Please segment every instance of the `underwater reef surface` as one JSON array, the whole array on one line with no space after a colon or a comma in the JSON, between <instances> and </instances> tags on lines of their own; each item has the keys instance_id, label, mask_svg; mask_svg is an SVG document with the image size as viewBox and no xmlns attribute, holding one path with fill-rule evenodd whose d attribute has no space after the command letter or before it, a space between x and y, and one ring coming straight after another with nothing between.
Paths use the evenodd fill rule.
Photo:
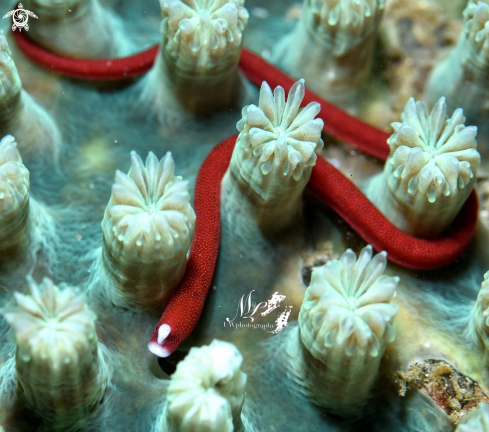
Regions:
<instances>
[{"instance_id":1,"label":"underwater reef surface","mask_svg":"<svg viewBox=\"0 0 489 432\"><path fill-rule=\"evenodd\" d=\"M49 48L81 57L114 57L135 53L161 42L166 47L147 76L114 83L73 80L34 65L17 47L10 33L11 18L1 21L9 48L2 43L0 127L9 137L0 144L0 188L7 184L16 192L14 200L2 202L0 224L0 430L16 432L64 430L99 431L379 431L453 431L465 415L464 404L474 408L473 393L486 402L489 393L486 273L489 269L489 181L482 146L489 146L484 137L476 138L482 156L479 167L473 135L455 144L461 169L454 184L446 174L451 196L437 189L440 216L420 230L432 232L454 218L467 196L455 191L469 185L479 189L480 215L475 234L466 252L450 265L436 270L411 270L392 263L381 251L373 251L344 221L305 187L317 154L327 159L369 196L368 187L390 175L380 162L322 132L315 105L299 112L301 84L287 95L254 87L235 71L241 43L267 60L274 58L280 40L295 29L301 18L301 4L289 0L192 2L213 12L189 12L176 1L105 2L67 1L64 9L49 8L50 1L30 0L23 6L40 16L29 20L29 35ZM465 1L435 2L411 0L362 1L363 6L378 10L378 20L358 34L370 36L371 68L359 78L358 92L347 97L344 108L402 140L400 123L392 130L390 122L412 122L408 99L422 100L431 70L457 43ZM239 131L240 137L222 187L220 246L214 275L201 317L191 335L168 357L158 357L147 348L154 328L184 272L187 252L194 233L195 215L192 209L198 169L214 146ZM425 390L449 383L453 387L477 384L477 391L450 391L441 404ZM410 367L424 362L441 364L432 381L423 384ZM435 129L449 128L447 119L458 119L451 105L443 117L426 101ZM215 34L228 39L222 51L205 51L197 42ZM469 421L487 425L484 406ZM398 198L387 186L378 200ZM427 141L423 152L434 155L436 144ZM399 375L407 382L403 397L399 395ZM280 163L270 164L266 156L281 154ZM15 6L2 2L2 16ZM340 273L341 283L330 282Z\"/></svg>"}]
</instances>

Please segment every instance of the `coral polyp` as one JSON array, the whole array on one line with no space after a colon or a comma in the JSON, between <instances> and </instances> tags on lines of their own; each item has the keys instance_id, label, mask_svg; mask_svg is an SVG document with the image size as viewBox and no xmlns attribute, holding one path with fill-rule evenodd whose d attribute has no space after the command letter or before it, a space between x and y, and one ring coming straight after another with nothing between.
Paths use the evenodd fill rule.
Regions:
<instances>
[{"instance_id":1,"label":"coral polyp","mask_svg":"<svg viewBox=\"0 0 489 432\"><path fill-rule=\"evenodd\" d=\"M217 431L228 432L242 430L241 412L245 397L246 374L240 371L242 357L238 350L230 343L214 340L210 345L199 348L192 348L186 358L178 366L169 384L166 409L160 420L159 431L178 431L182 432L197 430L212 432ZM164 427L168 423L168 430Z\"/></svg>"},{"instance_id":2,"label":"coral polyp","mask_svg":"<svg viewBox=\"0 0 489 432\"><path fill-rule=\"evenodd\" d=\"M9 135L2 138L0 142L0 212L1 216L6 226L5 219L14 212L19 212L27 203L29 195L29 172L22 162L15 138Z\"/></svg>"},{"instance_id":3,"label":"coral polyp","mask_svg":"<svg viewBox=\"0 0 489 432\"><path fill-rule=\"evenodd\" d=\"M166 258L173 258L178 251L184 249L185 253L189 246L193 235L193 225L195 221L195 215L189 203L188 182L174 176L174 161L169 153L159 161L154 154L150 152L145 165L137 154L133 151L131 169L127 175L117 170L116 181L112 188L112 197L107 207L102 225L105 241L119 253L131 257L139 257L145 259L157 257Z\"/></svg>"},{"instance_id":4,"label":"coral polyp","mask_svg":"<svg viewBox=\"0 0 489 432\"><path fill-rule=\"evenodd\" d=\"M141 104L151 104L160 123L171 126L188 118L195 114L203 114L238 107L241 102L247 98L247 86L237 69L242 43L242 36L248 20L248 13L243 5L245 0L221 0L209 1L187 0L160 0L162 15L161 29L162 37L161 49L152 70L142 84Z\"/></svg>"},{"instance_id":5,"label":"coral polyp","mask_svg":"<svg viewBox=\"0 0 489 432\"><path fill-rule=\"evenodd\" d=\"M436 237L449 227L470 194L475 183L475 176L481 160L476 141L477 127L471 126L466 127L462 109L457 109L447 121L445 98L440 98L429 116L424 104L411 98L407 103L400 122L393 123L394 134L389 138L390 154L385 166L383 175L373 180L369 188L368 196L394 224L409 234L421 237Z\"/></svg>"},{"instance_id":6,"label":"coral polyp","mask_svg":"<svg viewBox=\"0 0 489 432\"><path fill-rule=\"evenodd\" d=\"M302 8L302 16L292 32L281 40L273 49L272 61L295 78L305 78L311 90L349 110L357 111L361 89L369 77L377 32L383 13L385 0L304 0Z\"/></svg>"},{"instance_id":7,"label":"coral polyp","mask_svg":"<svg viewBox=\"0 0 489 432\"><path fill-rule=\"evenodd\" d=\"M299 334L303 347L302 354L294 354L292 347L288 350L290 357L295 357L292 368L301 385L305 387L307 394L314 403L342 416L358 416L368 401L373 386L378 375L380 361L387 344L395 339L395 333L392 323L398 311L398 306L390 303L395 294L395 290L400 278L383 275L387 261L385 252L372 256L372 248L368 246L361 250L358 260L353 251L348 250L337 260L330 261L324 266L313 271L309 287L306 291L299 315ZM289 344L297 343L297 336L292 332Z\"/></svg>"},{"instance_id":8,"label":"coral polyp","mask_svg":"<svg viewBox=\"0 0 489 432\"><path fill-rule=\"evenodd\" d=\"M188 182L174 176L174 162L170 153L160 160L150 151L145 163L132 151L131 158L131 168L127 175L117 170L110 200L107 206L102 224L104 239L103 261L105 266L121 286L122 294L117 287L108 290L112 302L117 305L140 304L148 308L163 308L171 293L180 281L185 270L186 256L192 240L194 230L195 214L190 204L190 197L188 191Z\"/></svg>"},{"instance_id":9,"label":"coral polyp","mask_svg":"<svg viewBox=\"0 0 489 432\"><path fill-rule=\"evenodd\" d=\"M266 230L268 225L273 226L273 230L280 229L296 216L300 208L300 198L316 160L316 152L320 151L324 145L321 136L323 121L315 118L320 109L320 104L313 102L300 109L304 94L305 82L301 80L292 85L286 102L284 89L278 86L273 92L265 81L261 87L258 105L249 105L242 109L242 118L237 124L238 136L228 172L223 182L223 189L233 190L233 197L225 200L230 203L235 200L237 206L242 207L240 200L248 200L254 209L256 221Z\"/></svg>"},{"instance_id":10,"label":"coral polyp","mask_svg":"<svg viewBox=\"0 0 489 432\"><path fill-rule=\"evenodd\" d=\"M16 357L16 376L28 406L40 416L50 422L56 430L73 427L79 420L87 415L103 396L108 379L108 370L98 345L95 327L95 314L88 309L82 296L76 296L71 287L60 291L50 279L45 278L39 287L32 278L28 278L31 295L16 294L17 307L5 308L2 312L8 322L14 329L17 346Z\"/></svg>"}]
</instances>

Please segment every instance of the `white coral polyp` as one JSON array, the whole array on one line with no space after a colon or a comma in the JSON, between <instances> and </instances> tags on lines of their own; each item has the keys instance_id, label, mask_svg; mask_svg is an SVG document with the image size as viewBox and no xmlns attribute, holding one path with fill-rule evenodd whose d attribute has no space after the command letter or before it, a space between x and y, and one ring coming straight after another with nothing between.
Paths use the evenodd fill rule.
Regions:
<instances>
[{"instance_id":1,"label":"white coral polyp","mask_svg":"<svg viewBox=\"0 0 489 432\"><path fill-rule=\"evenodd\" d=\"M407 193L413 195L419 192L427 197L428 202L433 203L442 196L456 196L460 194L468 195L475 180L475 174L480 164L480 156L477 150L477 143L475 139L477 132L477 127L464 125L465 118L462 109L456 109L451 119L447 120L445 97L439 100L429 116L423 103L410 98L401 117L402 123L392 123L395 133L389 138L388 142L391 148L391 155L388 162L391 166L393 176L389 176L388 180L391 190L396 188L399 182L408 182Z\"/></svg>"},{"instance_id":2,"label":"white coral polyp","mask_svg":"<svg viewBox=\"0 0 489 432\"><path fill-rule=\"evenodd\" d=\"M22 162L14 137L7 135L0 142L0 219L13 212L19 209L29 196L29 172Z\"/></svg>"},{"instance_id":3,"label":"white coral polyp","mask_svg":"<svg viewBox=\"0 0 489 432\"><path fill-rule=\"evenodd\" d=\"M210 345L197 348L192 348L186 358L178 364L176 371L173 375L168 388L167 403L168 420L175 430L182 432L199 430L205 432L230 432L234 430L233 423L239 420L245 396L246 375L240 369L242 362L242 357L236 347L230 343L214 340Z\"/></svg>"},{"instance_id":4,"label":"white coral polyp","mask_svg":"<svg viewBox=\"0 0 489 432\"><path fill-rule=\"evenodd\" d=\"M4 309L3 313L8 323L13 327L18 348L19 362L40 361L47 364L54 370L60 369L70 363L74 364L85 363L87 354L91 363L97 350L97 340L95 330L95 314L89 310L82 295L77 296L70 287L60 291L49 278L44 278L42 284L38 287L34 280L28 277L31 295L15 293L18 307Z\"/></svg>"},{"instance_id":5,"label":"white coral polyp","mask_svg":"<svg viewBox=\"0 0 489 432\"><path fill-rule=\"evenodd\" d=\"M468 41L470 41L470 45L476 52L482 54L487 62L489 59L489 25L486 25L489 20L489 4L482 1L470 1L463 12L464 22L464 27L463 31Z\"/></svg>"},{"instance_id":6,"label":"white coral polyp","mask_svg":"<svg viewBox=\"0 0 489 432\"><path fill-rule=\"evenodd\" d=\"M243 108L242 119L237 123L237 128L240 133L237 142L237 146L241 146L245 151L251 151L256 163L260 166L261 173L265 176L274 170L280 170L280 174L284 176L291 176L297 181L302 178L304 170L315 165L317 158L315 152L321 150L324 144L321 138L321 133L324 122L320 119L314 119L320 110L320 105L316 102L309 103L304 109L299 109L305 93L304 80L300 80L291 87L287 102L285 102L285 90L280 86L276 87L274 93L266 82L262 83L258 106L250 105Z\"/></svg>"},{"instance_id":7,"label":"white coral polyp","mask_svg":"<svg viewBox=\"0 0 489 432\"><path fill-rule=\"evenodd\" d=\"M1 310L6 320L13 328L17 345L16 356L16 374L28 406L40 416L53 423L53 429L71 430L74 424L78 424L102 398L107 384L108 372L106 365L100 354L95 326L96 315L87 307L83 296L76 294L72 288L58 289L50 279L44 278L42 284L38 286L32 278L28 277L31 295L16 293L17 307L11 307Z\"/></svg>"},{"instance_id":8,"label":"white coral polyp","mask_svg":"<svg viewBox=\"0 0 489 432\"><path fill-rule=\"evenodd\" d=\"M310 0L312 12L317 16L318 30L323 33L336 35L340 30L351 37L361 39L373 30L372 23L377 20L379 13L381 14L385 5L385 0Z\"/></svg>"},{"instance_id":9,"label":"white coral polyp","mask_svg":"<svg viewBox=\"0 0 489 432\"><path fill-rule=\"evenodd\" d=\"M243 6L245 0L172 0L166 1L160 0L163 15L162 30L167 38L166 50L173 56L177 56L180 50L185 46L185 53L191 56L197 56L204 49L209 49L213 56L234 49L240 49L242 42L242 33L247 24L249 14Z\"/></svg>"},{"instance_id":10,"label":"white coral polyp","mask_svg":"<svg viewBox=\"0 0 489 432\"><path fill-rule=\"evenodd\" d=\"M299 320L302 341L311 354L318 359L325 358L331 348L343 347L346 356L368 355L376 357L382 354L385 344L394 340L395 332L391 324L397 313L398 305L388 303L395 295L395 291L399 278L382 275L386 266L386 253L382 252L372 258L372 247L368 246L361 250L358 261L354 252L349 249L337 260L332 260L312 273L311 283L306 292L300 313Z\"/></svg>"},{"instance_id":11,"label":"white coral polyp","mask_svg":"<svg viewBox=\"0 0 489 432\"><path fill-rule=\"evenodd\" d=\"M136 152L131 152L131 169L127 175L119 171L116 172L115 183L112 188L112 195L105 212L102 228L106 242L116 249L131 257L140 257L144 259L171 258L183 249L187 250L192 240L195 220L195 214L190 204L190 197L188 191L188 182L174 176L174 162L170 152L159 161L151 151L146 160L146 166Z\"/></svg>"}]
</instances>

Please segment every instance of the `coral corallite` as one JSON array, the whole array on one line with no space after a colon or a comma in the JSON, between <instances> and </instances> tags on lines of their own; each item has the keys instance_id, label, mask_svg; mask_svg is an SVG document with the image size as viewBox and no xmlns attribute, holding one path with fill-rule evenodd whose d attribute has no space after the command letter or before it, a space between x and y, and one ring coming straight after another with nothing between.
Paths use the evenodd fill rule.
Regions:
<instances>
[{"instance_id":1,"label":"coral corallite","mask_svg":"<svg viewBox=\"0 0 489 432\"><path fill-rule=\"evenodd\" d=\"M372 257L372 246L367 246L361 252L358 259L353 251L347 250L339 260L333 260L313 272L310 285L306 291L299 317L300 336L304 349L304 360L296 365L296 374L313 402L342 416L358 415L368 399L378 373L381 358L388 343L394 341L395 333L392 323L398 311L398 306L390 302L395 295L395 290L400 278L383 275L387 263L385 251Z\"/></svg>"},{"instance_id":2,"label":"coral corallite","mask_svg":"<svg viewBox=\"0 0 489 432\"><path fill-rule=\"evenodd\" d=\"M323 146L321 135L323 121L315 118L321 107L316 101L301 109L305 88L303 79L292 85L286 102L284 89L279 86L273 92L265 81L262 85L258 105L250 105L243 108L242 118L237 125L239 134L233 154L229 170L224 182L235 184L235 192L238 187L244 195L236 200L247 199L254 208L259 223L266 230L271 223L274 229L279 229L296 217L301 208L301 197L317 158L316 154Z\"/></svg>"},{"instance_id":3,"label":"coral corallite","mask_svg":"<svg viewBox=\"0 0 489 432\"><path fill-rule=\"evenodd\" d=\"M188 182L174 176L174 162L170 152L159 161L151 151L145 164L134 151L131 155L131 168L128 174L117 171L111 198L107 206L102 224L104 236L104 263L120 284L109 291L109 296L116 305L125 305L132 302L143 307L161 307L181 279L185 270L186 255L192 241L195 221L195 214L190 204L190 197L188 191Z\"/></svg>"},{"instance_id":4,"label":"coral corallite","mask_svg":"<svg viewBox=\"0 0 489 432\"><path fill-rule=\"evenodd\" d=\"M18 306L3 309L2 313L13 328L17 344L16 359L17 378L29 407L42 417L53 423L56 428L69 427L87 415L103 396L108 379L106 365L100 354L95 327L95 314L86 306L83 296L77 296L71 287L60 290L47 277L39 287L32 278L28 278L31 295L15 294Z\"/></svg>"},{"instance_id":5,"label":"coral corallite","mask_svg":"<svg viewBox=\"0 0 489 432\"><path fill-rule=\"evenodd\" d=\"M423 103L414 101L412 97L407 103L401 118L402 122L393 123L394 133L389 139L390 155L385 165L383 176L379 175L372 182L367 195L393 224L407 233L419 237L436 237L448 228L472 191L475 181L475 175L480 164L480 155L477 149L477 127L464 125L463 109L457 109L447 121L446 104L444 97L439 100L429 115Z\"/></svg>"},{"instance_id":6,"label":"coral corallite","mask_svg":"<svg viewBox=\"0 0 489 432\"><path fill-rule=\"evenodd\" d=\"M160 416L158 432L168 431L173 432L189 432L197 430L203 432L229 432L241 430L241 411L245 397L246 375L240 369L242 361L242 356L235 346L227 342L213 340L210 345L191 349L188 355L178 366L170 381L168 391L166 411ZM168 430L164 427L168 423Z\"/></svg>"}]
</instances>

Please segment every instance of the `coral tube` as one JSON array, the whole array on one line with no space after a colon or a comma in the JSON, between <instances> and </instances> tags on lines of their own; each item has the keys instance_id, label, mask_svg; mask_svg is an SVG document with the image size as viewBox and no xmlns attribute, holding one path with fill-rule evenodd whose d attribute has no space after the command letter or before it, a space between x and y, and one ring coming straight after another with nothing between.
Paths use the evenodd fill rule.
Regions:
<instances>
[{"instance_id":1,"label":"coral tube","mask_svg":"<svg viewBox=\"0 0 489 432\"><path fill-rule=\"evenodd\" d=\"M29 172L22 162L15 140L12 136L6 136L0 142L0 224L1 228L0 233L0 252L5 252L12 248L27 242L28 237L29 191Z\"/></svg>"},{"instance_id":2,"label":"coral tube","mask_svg":"<svg viewBox=\"0 0 489 432\"><path fill-rule=\"evenodd\" d=\"M330 101L346 109L353 108L359 91L369 76L377 32L384 8L384 0L304 0L301 18L292 33L283 38L275 48L271 60L290 75L296 78L304 77L309 84L311 90Z\"/></svg>"},{"instance_id":3,"label":"coral tube","mask_svg":"<svg viewBox=\"0 0 489 432\"><path fill-rule=\"evenodd\" d=\"M425 238L436 237L443 233L450 225L471 193L475 182L475 175L480 163L476 140L477 128L473 126L466 127L462 109L458 109L453 113L452 118L447 120L445 98L440 98L429 116L424 105L410 98L401 117L402 123L392 123L395 132L389 139L390 155L385 165L384 172L373 179L367 190L367 196L392 223L408 234Z\"/></svg>"},{"instance_id":4,"label":"coral tube","mask_svg":"<svg viewBox=\"0 0 489 432\"><path fill-rule=\"evenodd\" d=\"M489 1L478 1L470 0L463 13L463 21L464 25L456 46L448 57L444 58L433 70L425 88L425 98L428 104L432 106L441 96L446 97L449 109L463 108L469 124L475 124L479 129L479 139L483 144L480 150L484 157L489 153L489 127L487 111L489 100L489 88L487 84L487 76L489 72Z\"/></svg>"},{"instance_id":5,"label":"coral tube","mask_svg":"<svg viewBox=\"0 0 489 432\"><path fill-rule=\"evenodd\" d=\"M241 412L245 397L246 375L240 369L242 362L242 356L235 346L227 342L213 340L210 345L197 348L192 348L186 358L178 364L176 371L172 376L168 389L166 408L158 420L156 428L156 432L191 432L195 431L204 432L237 432L242 430Z\"/></svg>"},{"instance_id":6,"label":"coral tube","mask_svg":"<svg viewBox=\"0 0 489 432\"><path fill-rule=\"evenodd\" d=\"M161 31L163 35L160 52L143 88L142 100L151 100L160 116L172 116L167 107L178 110L183 113L206 114L222 109L237 108L246 92L244 82L237 69L242 44L243 32L248 22L248 12L243 6L245 0L160 0L163 19L161 25Z\"/></svg>"},{"instance_id":7,"label":"coral tube","mask_svg":"<svg viewBox=\"0 0 489 432\"><path fill-rule=\"evenodd\" d=\"M51 116L39 105L33 99L29 94L22 89L21 81L5 36L2 31L0 35L0 137L8 134L14 135L19 143L19 147L24 157L32 153L42 157L44 152L48 155L57 160L61 138L57 126Z\"/></svg>"},{"instance_id":8,"label":"coral tube","mask_svg":"<svg viewBox=\"0 0 489 432\"><path fill-rule=\"evenodd\" d=\"M469 340L486 352L486 355L489 356L489 272L484 273L484 280L481 285L474 308L465 333L468 340Z\"/></svg>"},{"instance_id":9,"label":"coral tube","mask_svg":"<svg viewBox=\"0 0 489 432\"><path fill-rule=\"evenodd\" d=\"M18 306L3 309L2 313L14 331L17 345L16 356L16 374L28 407L53 424L56 430L74 426L100 401L104 394L108 378L108 370L100 352L95 329L95 314L88 309L82 296L77 296L70 287L61 291L46 277L39 287L29 276L31 295L15 294Z\"/></svg>"},{"instance_id":10,"label":"coral tube","mask_svg":"<svg viewBox=\"0 0 489 432\"><path fill-rule=\"evenodd\" d=\"M98 0L24 0L25 7L38 15L38 19L30 26L29 35L35 40L37 44L53 52L71 57L90 58L107 58L120 57L128 54L131 50L131 44L125 36L122 27L122 21L108 9L102 6Z\"/></svg>"},{"instance_id":11,"label":"coral tube","mask_svg":"<svg viewBox=\"0 0 489 432\"><path fill-rule=\"evenodd\" d=\"M170 153L160 160L150 151L145 163L136 153L131 152L131 168L128 174L117 171L110 201L107 206L102 224L104 237L103 260L104 265L116 282L107 284L107 295L115 305L123 307L134 306L161 311L175 288L180 282L185 271L187 253L193 237L195 218L195 214L190 204L190 197L188 191L188 182L174 176L174 162Z\"/></svg>"},{"instance_id":12,"label":"coral tube","mask_svg":"<svg viewBox=\"0 0 489 432\"><path fill-rule=\"evenodd\" d=\"M228 171L223 181L223 194L228 212L242 208L248 201L253 216L264 231L276 231L291 223L300 214L302 193L310 177L312 169L316 162L316 154L323 146L321 135L323 121L315 118L321 108L317 102L312 102L302 109L300 107L305 91L304 80L300 80L292 86L286 103L284 89L278 86L273 93L266 81L262 84L258 106L250 105L243 108L242 114L243 118L237 124L239 134Z\"/></svg>"},{"instance_id":13,"label":"coral tube","mask_svg":"<svg viewBox=\"0 0 489 432\"><path fill-rule=\"evenodd\" d=\"M399 278L383 275L386 265L386 255L383 251L372 258L372 247L367 245L361 252L357 260L355 253L349 249L337 260L330 261L325 265L313 272L310 285L306 291L299 315L299 332L294 331L289 334L287 351L292 360L292 371L297 382L302 386L311 401L335 414L343 416L359 416L368 400L378 374L379 366L387 344L394 340L395 332L391 324L397 314L398 306L390 303L394 295Z\"/></svg>"}]
</instances>

